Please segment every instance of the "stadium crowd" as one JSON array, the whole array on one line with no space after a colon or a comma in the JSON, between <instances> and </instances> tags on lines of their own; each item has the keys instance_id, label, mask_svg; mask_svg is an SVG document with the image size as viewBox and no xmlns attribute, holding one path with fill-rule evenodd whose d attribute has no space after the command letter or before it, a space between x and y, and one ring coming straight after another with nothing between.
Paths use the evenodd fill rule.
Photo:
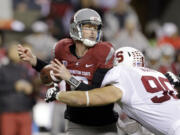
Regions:
<instances>
[{"instance_id":1,"label":"stadium crowd","mask_svg":"<svg viewBox=\"0 0 180 135\"><path fill-rule=\"evenodd\" d=\"M52 51L54 46L59 40L70 36L69 34L70 22L71 18L79 9L86 8L90 8L96 11L100 14L103 23L102 30L102 40L110 42L115 50L119 49L121 47L132 47L137 49L144 53L146 61L145 65L164 74L169 71L173 72L175 75L179 75L180 71L180 38L178 25L174 22L170 20L166 21L161 20L163 14L167 9L167 5L171 3L167 0L148 0L149 3L146 22L143 20L142 13L138 12L135 2L137 0L5 0L0 2L0 135L15 135L14 132L19 135L51 135L64 134L67 129L67 122L64 118L65 105L59 102L46 103L44 100L46 92L49 86L43 85L39 77L39 73L29 64L23 62L18 59L17 47L19 43L24 47L29 47L37 57L47 63L51 61L54 56ZM120 112L118 122L121 127L125 126L126 122L131 124L136 122L130 120L125 113L121 111L121 108L115 106L114 110ZM135 135L154 135L143 127ZM127 135L126 129L124 130L118 127L118 135ZM59 84L60 90L65 90L64 80ZM132 125L131 129L141 125L136 124ZM153 12L150 11L154 8Z\"/></svg>"}]
</instances>

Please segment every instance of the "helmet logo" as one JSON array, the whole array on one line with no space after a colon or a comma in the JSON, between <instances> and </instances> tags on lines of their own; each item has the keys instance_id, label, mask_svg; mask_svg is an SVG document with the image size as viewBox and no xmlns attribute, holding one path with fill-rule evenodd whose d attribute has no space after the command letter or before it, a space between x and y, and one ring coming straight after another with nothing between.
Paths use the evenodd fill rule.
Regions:
<instances>
[{"instance_id":1,"label":"helmet logo","mask_svg":"<svg viewBox=\"0 0 180 135\"><path fill-rule=\"evenodd\" d=\"M123 55L123 51L120 51L116 53L116 58L118 58L118 63L122 62L124 59Z\"/></svg>"},{"instance_id":2,"label":"helmet logo","mask_svg":"<svg viewBox=\"0 0 180 135\"><path fill-rule=\"evenodd\" d=\"M130 47L121 47L123 48L118 48L120 49L116 50L115 57L114 65L116 66L117 65L125 65L135 67L144 67L144 57L142 53L138 50L134 48Z\"/></svg>"},{"instance_id":3,"label":"helmet logo","mask_svg":"<svg viewBox=\"0 0 180 135\"><path fill-rule=\"evenodd\" d=\"M101 21L100 18L93 16L91 18L90 16L90 21L94 21L98 22L99 21L100 22Z\"/></svg>"}]
</instances>

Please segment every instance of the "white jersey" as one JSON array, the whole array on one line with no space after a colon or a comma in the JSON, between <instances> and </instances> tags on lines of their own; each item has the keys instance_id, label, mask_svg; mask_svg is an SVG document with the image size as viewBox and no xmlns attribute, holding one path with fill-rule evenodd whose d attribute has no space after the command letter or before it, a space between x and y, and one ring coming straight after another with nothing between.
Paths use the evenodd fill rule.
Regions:
<instances>
[{"instance_id":1,"label":"white jersey","mask_svg":"<svg viewBox=\"0 0 180 135\"><path fill-rule=\"evenodd\" d=\"M147 68L139 68L123 66L116 66L109 71L106 75L102 83L102 87L106 85L111 84L121 89L123 93L122 96L121 102L123 111L130 117L141 123L145 127L154 133L158 135L174 135L174 131L180 128L180 100L176 98L177 93L169 82L167 78L161 73Z\"/></svg>"}]
</instances>

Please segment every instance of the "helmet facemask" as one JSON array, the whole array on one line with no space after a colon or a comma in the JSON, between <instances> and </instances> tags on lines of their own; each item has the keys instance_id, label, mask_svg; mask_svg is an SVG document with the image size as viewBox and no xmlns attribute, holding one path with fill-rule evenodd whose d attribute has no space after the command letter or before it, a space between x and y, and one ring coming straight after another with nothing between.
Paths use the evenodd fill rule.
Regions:
<instances>
[{"instance_id":1,"label":"helmet facemask","mask_svg":"<svg viewBox=\"0 0 180 135\"><path fill-rule=\"evenodd\" d=\"M95 44L101 40L102 28L102 22L100 17L98 13L95 11L91 9L81 9L83 10L79 10L74 16L72 22L71 20L70 35L74 40L78 40L82 42L87 46L90 47L94 46ZM86 24L95 25L97 26L97 33L96 40L86 39L88 38L83 38L82 27L82 26Z\"/></svg>"}]
</instances>

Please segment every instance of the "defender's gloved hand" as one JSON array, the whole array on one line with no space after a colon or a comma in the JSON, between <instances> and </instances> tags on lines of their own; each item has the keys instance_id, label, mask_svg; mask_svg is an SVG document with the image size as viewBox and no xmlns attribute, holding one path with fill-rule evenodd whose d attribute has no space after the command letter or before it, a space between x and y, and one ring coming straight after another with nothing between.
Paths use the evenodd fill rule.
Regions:
<instances>
[{"instance_id":1,"label":"defender's gloved hand","mask_svg":"<svg viewBox=\"0 0 180 135\"><path fill-rule=\"evenodd\" d=\"M54 83L54 87L48 89L46 93L45 101L48 103L48 102L52 102L52 101L56 100L56 96L59 91L59 88L57 83Z\"/></svg>"},{"instance_id":2,"label":"defender's gloved hand","mask_svg":"<svg viewBox=\"0 0 180 135\"><path fill-rule=\"evenodd\" d=\"M173 73L172 72L169 72L165 73L165 75L171 84L175 86L176 87L180 87L180 78Z\"/></svg>"}]
</instances>

